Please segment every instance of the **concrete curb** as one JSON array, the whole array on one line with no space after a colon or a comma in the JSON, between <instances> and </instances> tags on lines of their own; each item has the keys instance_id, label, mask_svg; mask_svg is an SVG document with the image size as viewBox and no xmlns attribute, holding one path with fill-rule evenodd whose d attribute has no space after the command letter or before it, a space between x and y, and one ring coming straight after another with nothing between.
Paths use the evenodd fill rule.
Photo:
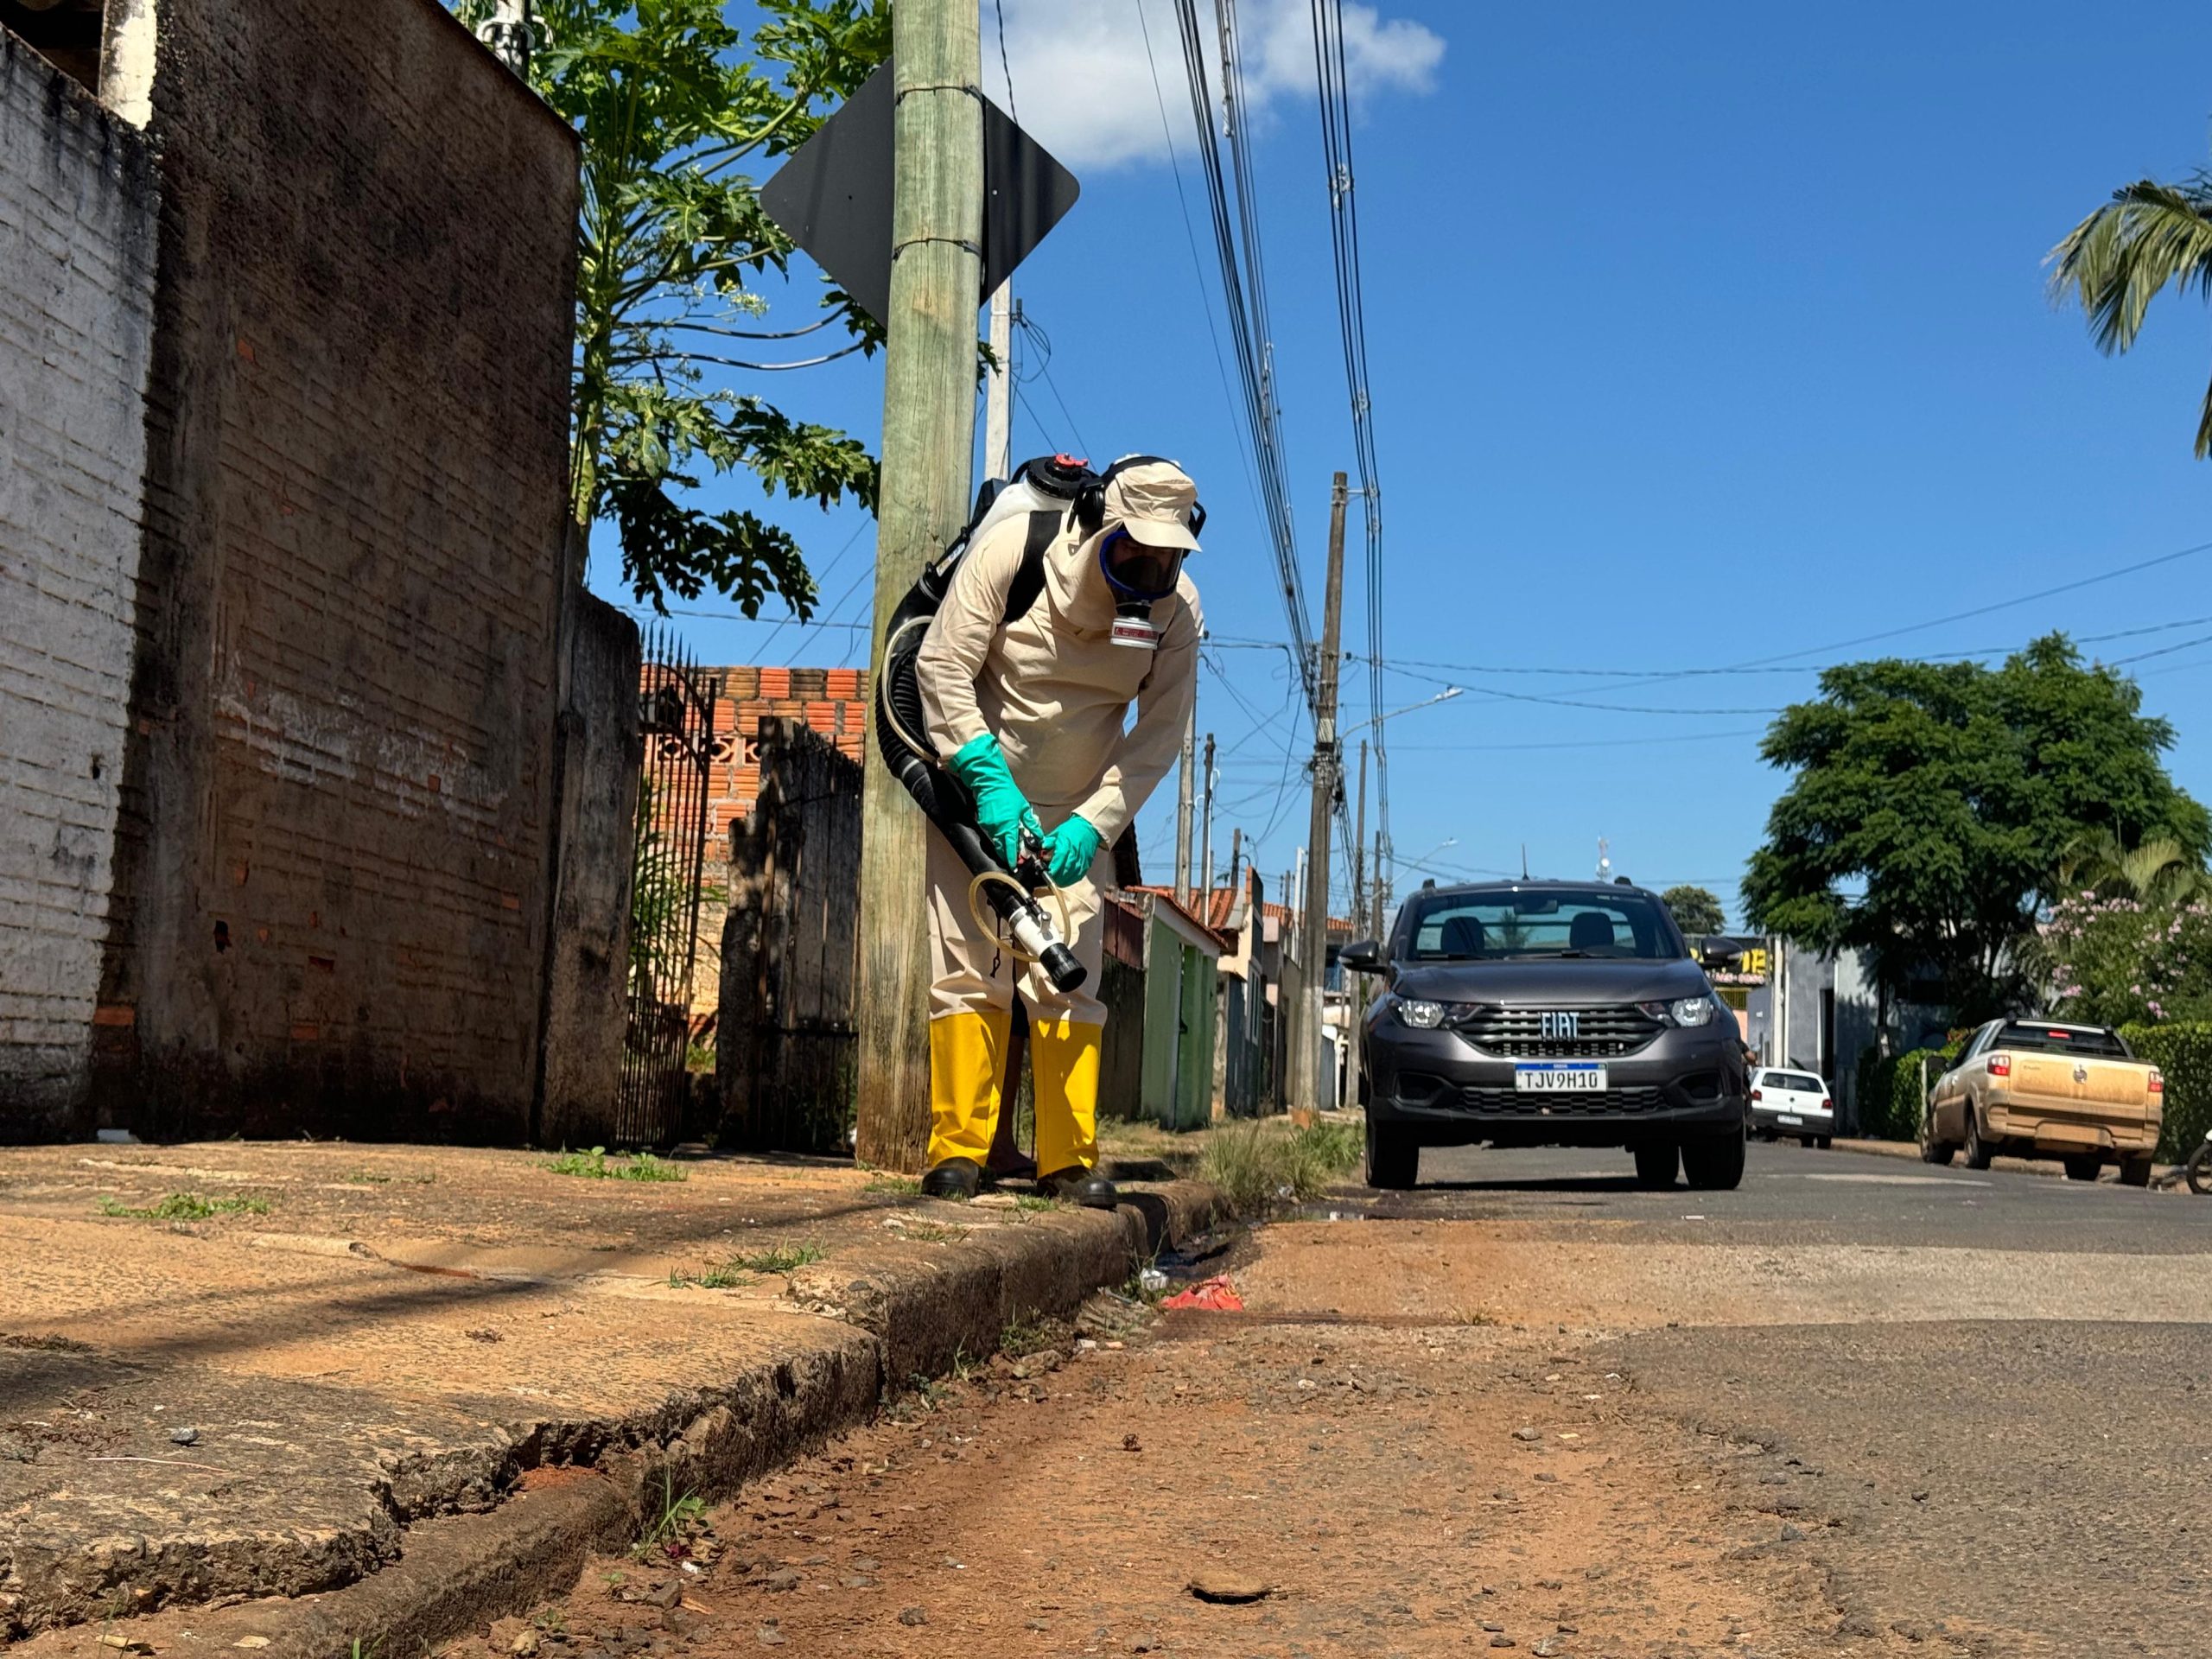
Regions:
<instances>
[{"instance_id":1,"label":"concrete curb","mask_svg":"<svg viewBox=\"0 0 2212 1659\"><path fill-rule=\"evenodd\" d=\"M1920 1161L1918 1143L1838 1138L1833 1141L1834 1149ZM2000 1155L1993 1159L1992 1168L1999 1172L2030 1174L2048 1178L2066 1179L2062 1164L2046 1160L2031 1160ZM2178 1173L2179 1166L2155 1164L2151 1179L2153 1190ZM2116 1182L2116 1173L2108 1168L2100 1175L2100 1180Z\"/></svg>"},{"instance_id":2,"label":"concrete curb","mask_svg":"<svg viewBox=\"0 0 2212 1659\"><path fill-rule=\"evenodd\" d=\"M926 1202L893 1211L912 1224L975 1229L922 1262L893 1250L847 1252L791 1274L791 1296L819 1319L793 1321L819 1334L734 1376L669 1379L672 1406L689 1397L694 1410L672 1414L672 1433L657 1445L605 1447L587 1462L525 1468L515 1490L489 1512L425 1519L405 1528L401 1560L353 1582L321 1593L219 1605L175 1606L143 1617L45 1630L10 1648L22 1659L116 1650L117 1642L144 1642L154 1650L247 1647L270 1659L347 1659L357 1653L417 1654L466 1629L529 1609L571 1586L590 1554L637 1538L670 1492L717 1501L872 1418L882 1399L914 1379L943 1374L960 1357L995 1354L1007 1329L1027 1319L1071 1314L1092 1293L1123 1284L1135 1268L1230 1219L1229 1208L1214 1188L1193 1181L1128 1193L1116 1211L1053 1211L1029 1215L1021 1225L984 1226L995 1213Z\"/></svg>"}]
</instances>

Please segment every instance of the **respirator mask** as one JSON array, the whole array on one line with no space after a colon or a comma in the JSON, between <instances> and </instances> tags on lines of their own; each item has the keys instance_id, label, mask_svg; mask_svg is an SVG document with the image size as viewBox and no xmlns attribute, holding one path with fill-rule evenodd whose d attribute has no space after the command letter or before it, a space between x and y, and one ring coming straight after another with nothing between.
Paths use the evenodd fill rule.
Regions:
<instances>
[{"instance_id":1,"label":"respirator mask","mask_svg":"<svg viewBox=\"0 0 2212 1659\"><path fill-rule=\"evenodd\" d=\"M1139 540L1124 529L1116 529L1102 539L1097 555L1102 573L1116 599L1116 614L1109 638L1114 644L1152 650L1159 645L1159 631L1152 618L1153 605L1174 593L1186 550L1154 545Z\"/></svg>"}]
</instances>

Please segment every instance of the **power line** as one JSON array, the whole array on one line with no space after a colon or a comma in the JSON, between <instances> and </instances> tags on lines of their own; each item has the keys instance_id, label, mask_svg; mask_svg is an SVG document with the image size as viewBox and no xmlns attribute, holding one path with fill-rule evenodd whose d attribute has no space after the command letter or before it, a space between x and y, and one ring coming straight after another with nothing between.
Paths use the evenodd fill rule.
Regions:
<instances>
[{"instance_id":1,"label":"power line","mask_svg":"<svg viewBox=\"0 0 2212 1659\"><path fill-rule=\"evenodd\" d=\"M1306 626L1306 607L1295 546L1294 519L1278 413L1272 406L1261 363L1267 348L1263 317L1255 315L1253 298L1263 291L1263 277L1255 273L1249 292L1229 197L1230 184L1217 140L1195 0L1175 1L1202 175L1207 192L1221 285L1266 520L1269 528L1290 632L1298 651L1300 673L1310 707L1318 697L1319 687ZM1240 198L1249 190L1249 180L1237 179ZM1216 0L1226 10L1234 0ZM1233 22L1228 37L1233 54Z\"/></svg>"},{"instance_id":2,"label":"power line","mask_svg":"<svg viewBox=\"0 0 2212 1659\"><path fill-rule=\"evenodd\" d=\"M994 0L998 44L1003 73L1007 85L1008 117L1019 125L1010 67L1007 54L1002 0Z\"/></svg>"},{"instance_id":3,"label":"power line","mask_svg":"<svg viewBox=\"0 0 2212 1659\"><path fill-rule=\"evenodd\" d=\"M1145 13L1145 0L1136 0L1136 10L1174 182L1201 308L1207 326L1224 405L1254 507L1264 521L1268 518L1244 429L1239 421L1207 288L1177 152Z\"/></svg>"},{"instance_id":4,"label":"power line","mask_svg":"<svg viewBox=\"0 0 2212 1659\"><path fill-rule=\"evenodd\" d=\"M1943 616L1828 644L1749 661L1732 666L1755 667L1794 660L1942 626L2064 594L2211 551L2210 541L2063 584Z\"/></svg>"},{"instance_id":5,"label":"power line","mask_svg":"<svg viewBox=\"0 0 2212 1659\"><path fill-rule=\"evenodd\" d=\"M1351 126L1341 0L1312 0L1317 85L1331 215L1332 248L1364 531L1369 685L1380 845L1385 858L1391 854L1388 739L1382 715L1382 504L1367 355L1357 212L1354 188Z\"/></svg>"}]
</instances>

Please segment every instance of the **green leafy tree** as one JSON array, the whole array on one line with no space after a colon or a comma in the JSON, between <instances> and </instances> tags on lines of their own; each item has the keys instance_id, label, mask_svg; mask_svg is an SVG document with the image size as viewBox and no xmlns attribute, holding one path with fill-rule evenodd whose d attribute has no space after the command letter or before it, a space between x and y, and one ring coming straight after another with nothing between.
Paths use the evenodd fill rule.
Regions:
<instances>
[{"instance_id":1,"label":"green leafy tree","mask_svg":"<svg viewBox=\"0 0 2212 1659\"><path fill-rule=\"evenodd\" d=\"M2168 283L2212 300L2212 175L2201 170L2180 185L2143 180L2118 188L2111 200L2085 218L2053 249L2048 259L2053 297L2079 300L2099 348L2108 354L2126 353L2137 339L2151 302ZM2212 455L2212 386L2202 402L2194 452L2199 460Z\"/></svg>"},{"instance_id":2,"label":"green leafy tree","mask_svg":"<svg viewBox=\"0 0 2212 1659\"><path fill-rule=\"evenodd\" d=\"M1932 974L1961 1020L2001 1013L2024 994L2018 957L2043 906L2063 895L2060 868L2086 832L2107 828L2128 845L2165 837L2200 861L2212 836L2206 810L2174 785L2159 759L2174 737L2166 721L2142 716L2136 684L2106 667L2088 665L2062 634L2037 640L1999 667L1889 659L1833 667L1822 675L1821 697L1785 709L1769 731L1761 751L1769 763L1795 774L1770 812L1766 842L1751 858L1743 892L1751 925L1825 950L1863 950L1885 996Z\"/></svg>"},{"instance_id":3,"label":"green leafy tree","mask_svg":"<svg viewBox=\"0 0 2212 1659\"><path fill-rule=\"evenodd\" d=\"M772 594L804 617L815 595L796 537L747 510L705 511L694 499L706 475L751 472L767 493L830 505L849 498L873 510L877 470L864 445L832 428L793 418L745 387L773 371L809 367L880 343L877 327L833 287L824 290L822 315L797 327L768 328L761 278L785 276L793 244L760 210L754 174L800 144L889 54L890 0L759 0L749 40L728 20L726 0L537 0L544 42L531 60L533 86L581 136L582 160L570 487L572 518L583 527L609 521L618 534L625 577L639 598L664 607L667 595L727 594L750 617ZM484 20L489 0L459 0L455 10L472 26ZM826 350L791 344L826 340Z\"/></svg>"},{"instance_id":4,"label":"green leafy tree","mask_svg":"<svg viewBox=\"0 0 2212 1659\"><path fill-rule=\"evenodd\" d=\"M1660 896L1681 931L1689 937L1722 933L1726 929L1726 914L1720 900L1710 889L1686 883L1669 888Z\"/></svg>"}]
</instances>

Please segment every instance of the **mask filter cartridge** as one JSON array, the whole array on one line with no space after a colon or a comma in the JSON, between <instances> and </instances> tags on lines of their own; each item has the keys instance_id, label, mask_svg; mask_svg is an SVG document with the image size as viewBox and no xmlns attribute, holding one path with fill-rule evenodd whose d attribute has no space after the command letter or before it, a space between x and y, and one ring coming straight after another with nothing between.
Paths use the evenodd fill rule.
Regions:
<instances>
[{"instance_id":1,"label":"mask filter cartridge","mask_svg":"<svg viewBox=\"0 0 2212 1659\"><path fill-rule=\"evenodd\" d=\"M1152 601L1124 601L1117 607L1109 637L1113 645L1149 650L1156 649L1159 644L1159 631L1152 618Z\"/></svg>"}]
</instances>

